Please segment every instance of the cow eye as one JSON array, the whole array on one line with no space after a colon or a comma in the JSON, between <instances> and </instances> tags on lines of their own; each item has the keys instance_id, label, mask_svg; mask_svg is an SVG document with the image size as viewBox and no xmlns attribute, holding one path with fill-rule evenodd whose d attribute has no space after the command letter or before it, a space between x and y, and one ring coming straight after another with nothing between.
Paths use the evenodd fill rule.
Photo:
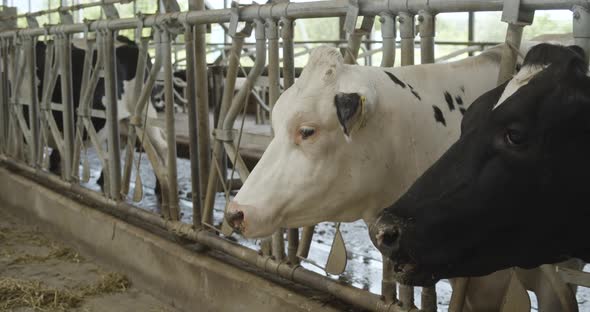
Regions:
<instances>
[{"instance_id":1,"label":"cow eye","mask_svg":"<svg viewBox=\"0 0 590 312\"><path fill-rule=\"evenodd\" d=\"M304 140L314 135L315 133L315 129L311 127L301 127L299 130L299 134L300 134L302 139Z\"/></svg>"},{"instance_id":2,"label":"cow eye","mask_svg":"<svg viewBox=\"0 0 590 312\"><path fill-rule=\"evenodd\" d=\"M526 139L526 137L524 133L520 131L513 129L508 129L505 134L505 140L508 145L513 146L519 146L525 143Z\"/></svg>"}]
</instances>

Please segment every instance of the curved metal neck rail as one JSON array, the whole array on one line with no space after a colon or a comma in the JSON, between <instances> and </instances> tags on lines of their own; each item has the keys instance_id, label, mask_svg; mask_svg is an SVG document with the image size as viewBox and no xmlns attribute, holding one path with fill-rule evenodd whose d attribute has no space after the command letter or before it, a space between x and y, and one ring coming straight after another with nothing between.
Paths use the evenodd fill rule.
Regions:
<instances>
[{"instance_id":1,"label":"curved metal neck rail","mask_svg":"<svg viewBox=\"0 0 590 312\"><path fill-rule=\"evenodd\" d=\"M26 13L10 16L5 16L0 18L0 21L11 20L21 18L36 17L52 13L55 13L67 11L75 11L98 6L118 4L126 4L132 2L136 0L101 0L103 1L89 3L77 4L70 6L60 6L53 9L39 11L30 13Z\"/></svg>"},{"instance_id":2,"label":"curved metal neck rail","mask_svg":"<svg viewBox=\"0 0 590 312\"><path fill-rule=\"evenodd\" d=\"M454 1L434 0L430 1L422 0L390 0L379 2L368 0L359 0L359 15L372 16L385 12L397 13L402 12L417 13L422 10L435 13L454 12L496 11L502 11L504 0L460 0ZM349 8L346 2L334 0L300 3L284 3L257 5L255 4L240 8L239 19L243 21L265 20L269 18L289 18L294 19L345 16ZM145 27L161 24L169 20L176 20L181 23L188 24L204 24L229 22L232 14L232 9L218 9L215 10L180 12L161 14L145 17L144 22ZM590 2L586 0L563 1L555 0L522 0L520 7L525 10L542 10L571 9L575 6L590 8ZM71 25L51 26L47 28L37 28L14 30L7 31L0 33L1 38L13 38L16 34L37 36L47 33L54 34L58 32L73 33L83 32L86 28L86 24L80 23ZM136 28L139 18L125 18L123 19L93 22L88 26L91 31L102 29L115 30Z\"/></svg>"}]
</instances>

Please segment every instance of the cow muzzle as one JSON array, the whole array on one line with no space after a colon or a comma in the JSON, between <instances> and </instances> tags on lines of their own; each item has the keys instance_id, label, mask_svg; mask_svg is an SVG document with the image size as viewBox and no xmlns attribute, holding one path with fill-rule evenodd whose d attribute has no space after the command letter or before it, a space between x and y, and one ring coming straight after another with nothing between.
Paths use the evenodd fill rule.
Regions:
<instances>
[{"instance_id":1,"label":"cow muzzle","mask_svg":"<svg viewBox=\"0 0 590 312\"><path fill-rule=\"evenodd\" d=\"M225 220L235 231L239 233L243 233L245 229L244 214L243 208L238 204L234 202L230 202L227 208L225 215Z\"/></svg>"},{"instance_id":2,"label":"cow muzzle","mask_svg":"<svg viewBox=\"0 0 590 312\"><path fill-rule=\"evenodd\" d=\"M401 233L401 228L396 224L392 224L388 222L383 222L379 219L376 223L370 225L369 228L370 239L371 239L373 243L385 257L391 258L396 255L399 250Z\"/></svg>"}]
</instances>

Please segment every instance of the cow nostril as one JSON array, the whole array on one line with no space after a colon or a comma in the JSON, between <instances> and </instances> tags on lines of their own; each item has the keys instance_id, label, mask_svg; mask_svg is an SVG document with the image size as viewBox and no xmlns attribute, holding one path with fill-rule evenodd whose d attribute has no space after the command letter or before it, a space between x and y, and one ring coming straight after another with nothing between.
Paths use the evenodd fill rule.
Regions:
<instances>
[{"instance_id":1,"label":"cow nostril","mask_svg":"<svg viewBox=\"0 0 590 312\"><path fill-rule=\"evenodd\" d=\"M382 244L386 245L387 246L391 246L395 243L398 236L398 232L394 230L392 231L386 231L383 235L382 240Z\"/></svg>"},{"instance_id":2,"label":"cow nostril","mask_svg":"<svg viewBox=\"0 0 590 312\"><path fill-rule=\"evenodd\" d=\"M379 232L376 236L378 244L380 247L391 248L395 245L399 236L399 232L397 230L393 229L383 229L379 231Z\"/></svg>"},{"instance_id":3,"label":"cow nostril","mask_svg":"<svg viewBox=\"0 0 590 312\"><path fill-rule=\"evenodd\" d=\"M226 218L229 224L233 227L239 227L239 226L242 222L244 219L244 214L242 211L238 211L233 213L228 214Z\"/></svg>"}]
</instances>

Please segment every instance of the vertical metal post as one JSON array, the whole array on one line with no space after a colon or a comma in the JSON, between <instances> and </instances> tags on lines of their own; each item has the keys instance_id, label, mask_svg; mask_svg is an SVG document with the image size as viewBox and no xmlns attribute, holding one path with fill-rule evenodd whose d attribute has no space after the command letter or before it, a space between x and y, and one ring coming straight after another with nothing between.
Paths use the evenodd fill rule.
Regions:
<instances>
[{"instance_id":1,"label":"vertical metal post","mask_svg":"<svg viewBox=\"0 0 590 312\"><path fill-rule=\"evenodd\" d=\"M358 57L358 53L361 43L363 34L359 32L355 31L351 33L350 33L348 38L348 42L345 55L344 56L344 62L347 64L356 64L356 61Z\"/></svg>"},{"instance_id":2,"label":"vertical metal post","mask_svg":"<svg viewBox=\"0 0 590 312\"><path fill-rule=\"evenodd\" d=\"M268 47L269 51L268 58L268 69L269 91L269 105L271 112L272 117L272 109L278 98L280 94L280 84L279 49L279 37L277 23L274 19L268 19L266 22L266 34L268 41Z\"/></svg>"},{"instance_id":3,"label":"vertical metal post","mask_svg":"<svg viewBox=\"0 0 590 312\"><path fill-rule=\"evenodd\" d=\"M202 203L201 199L200 174L198 149L199 141L197 121L197 100L195 97L195 88L196 84L195 77L195 49L193 26L185 23L185 29L184 36L186 56L186 81L187 87L185 88L188 112L189 134L189 153L191 169L191 199L193 207L193 225L198 229L201 225L202 218L201 209Z\"/></svg>"},{"instance_id":4,"label":"vertical metal post","mask_svg":"<svg viewBox=\"0 0 590 312\"><path fill-rule=\"evenodd\" d=\"M219 118L217 129L222 129L223 121L231 104L233 96L242 49L245 37L241 34L235 34L233 37L232 47L228 57L228 64L225 85L223 92L222 101L220 109ZM206 195L203 208L203 222L211 224L213 209L219 176L218 176L215 165L209 168L208 181L206 185ZM223 162L222 151L223 153L223 145L222 141L216 140L213 149L214 160L220 167Z\"/></svg>"},{"instance_id":5,"label":"vertical metal post","mask_svg":"<svg viewBox=\"0 0 590 312\"><path fill-rule=\"evenodd\" d=\"M499 75L497 83L499 85L503 83L511 78L514 72L517 60L518 55L515 49L519 49L522 38L523 30L524 26L510 23L508 27L505 40L506 44L502 50L502 54Z\"/></svg>"},{"instance_id":6,"label":"vertical metal post","mask_svg":"<svg viewBox=\"0 0 590 312\"><path fill-rule=\"evenodd\" d=\"M475 16L475 12L468 12L468 42L473 42L474 40L475 31L474 30ZM467 54L470 56L472 56L474 55L473 51L471 51Z\"/></svg>"},{"instance_id":7,"label":"vertical metal post","mask_svg":"<svg viewBox=\"0 0 590 312\"><path fill-rule=\"evenodd\" d=\"M411 286L399 284L399 293L401 304L402 309L406 310L410 310L415 307L414 302L414 288Z\"/></svg>"},{"instance_id":8,"label":"vertical metal post","mask_svg":"<svg viewBox=\"0 0 590 312\"><path fill-rule=\"evenodd\" d=\"M285 90L292 86L295 80L294 63L294 45L293 40L294 36L293 29L293 21L290 19L284 18L279 21L281 28L281 36L283 44L283 85ZM299 260L297 257L297 251L299 244L299 229L295 228L292 228L287 230L288 249L287 254L288 261L292 264L298 264Z\"/></svg>"},{"instance_id":9,"label":"vertical metal post","mask_svg":"<svg viewBox=\"0 0 590 312\"><path fill-rule=\"evenodd\" d=\"M577 5L573 7L573 35L575 40L575 44L583 48L586 54L587 60L590 54L590 12L587 8Z\"/></svg>"},{"instance_id":10,"label":"vertical metal post","mask_svg":"<svg viewBox=\"0 0 590 312\"><path fill-rule=\"evenodd\" d=\"M381 65L381 67L392 67L394 66L396 50L396 25L395 16L389 13L381 13L380 16L381 28L383 43L383 55Z\"/></svg>"},{"instance_id":11,"label":"vertical metal post","mask_svg":"<svg viewBox=\"0 0 590 312\"><path fill-rule=\"evenodd\" d=\"M167 150L168 151L166 164L169 187L169 210L171 220L179 220L180 217L178 204L177 171L177 165L176 163L177 157L175 124L174 109L173 78L172 67L172 59L170 33L166 29L162 31L163 57L164 74L165 82L164 80L165 111Z\"/></svg>"},{"instance_id":12,"label":"vertical metal post","mask_svg":"<svg viewBox=\"0 0 590 312\"><path fill-rule=\"evenodd\" d=\"M498 80L498 85L499 85L511 78L514 72L523 32L524 26L529 25L533 22L534 16L534 11L526 11L521 8L521 0L504 0L503 9L501 20L504 22L508 23L504 48L503 47Z\"/></svg>"},{"instance_id":13,"label":"vertical metal post","mask_svg":"<svg viewBox=\"0 0 590 312\"><path fill-rule=\"evenodd\" d=\"M195 25L195 83L197 102L197 113L198 155L199 166L200 174L200 178L199 182L201 190L207 189L208 177L205 173L209 173L211 166L211 145L210 138L211 134L209 122L209 110L207 72L206 49L206 36L207 28L206 24ZM198 2L199 5L194 8L197 10L205 10L203 0L192 0ZM199 201L204 202L204 192L200 192L201 197Z\"/></svg>"},{"instance_id":14,"label":"vertical metal post","mask_svg":"<svg viewBox=\"0 0 590 312\"><path fill-rule=\"evenodd\" d=\"M105 88L106 110L107 143L109 159L108 162L110 197L116 200L120 198L121 180L121 168L118 115L117 98L117 77L115 68L116 66L116 61L114 41L114 33L111 31L102 31L102 38L103 46L102 50L104 62L104 82Z\"/></svg>"},{"instance_id":15,"label":"vertical metal post","mask_svg":"<svg viewBox=\"0 0 590 312\"><path fill-rule=\"evenodd\" d=\"M35 49L36 39L32 37L26 41L26 51L27 57L26 57L29 75L29 85L25 87L28 88L30 96L29 117L29 127L31 135L30 146L30 164L36 167L38 163L37 158L37 149L40 142L39 137L39 117L38 119L39 106L37 93L36 72L36 53Z\"/></svg>"},{"instance_id":16,"label":"vertical metal post","mask_svg":"<svg viewBox=\"0 0 590 312\"><path fill-rule=\"evenodd\" d=\"M419 32L421 40L420 42L421 54L421 64L434 63L434 47L435 25L435 19L434 15L429 12L421 10L418 14L419 28Z\"/></svg>"},{"instance_id":17,"label":"vertical metal post","mask_svg":"<svg viewBox=\"0 0 590 312\"><path fill-rule=\"evenodd\" d=\"M401 49L401 66L412 65L414 64L414 49L415 27L414 16L410 13L404 12L400 12L398 18L400 25Z\"/></svg>"},{"instance_id":18,"label":"vertical metal post","mask_svg":"<svg viewBox=\"0 0 590 312\"><path fill-rule=\"evenodd\" d=\"M437 299L435 286L431 286L427 287L423 287L422 289L421 296L421 310L425 312L436 312L437 310Z\"/></svg>"},{"instance_id":19,"label":"vertical metal post","mask_svg":"<svg viewBox=\"0 0 590 312\"><path fill-rule=\"evenodd\" d=\"M202 207L204 200L203 196L207 181L206 173L209 168L200 167L206 164L199 158L206 157L209 159L209 151L198 150L204 136L209 137L208 126L206 133L201 133L198 125L201 121L202 116L197 115L203 111L198 108L203 106L208 107L209 103L205 39L206 33L206 25L195 25L196 33L193 33L192 26L186 25L185 28L186 58L187 66L186 70L187 80L186 97L188 102L189 126L191 173L193 213L193 225L197 228L201 226L202 218ZM205 10L204 0L193 0L188 2L191 10ZM204 118L209 119L208 113ZM195 97L195 88L196 90L196 100Z\"/></svg>"},{"instance_id":20,"label":"vertical metal post","mask_svg":"<svg viewBox=\"0 0 590 312\"><path fill-rule=\"evenodd\" d=\"M8 140L7 136L8 128L8 64L8 56L5 39L0 39L0 64L1 68L0 77L0 151L4 154L7 150Z\"/></svg>"},{"instance_id":21,"label":"vertical metal post","mask_svg":"<svg viewBox=\"0 0 590 312\"><path fill-rule=\"evenodd\" d=\"M71 35L63 33L59 36L58 45L61 59L60 64L61 93L63 108L62 114L63 118L64 156L62 155L64 165L62 168L62 173L66 180L70 180L72 177L72 171L74 139L74 122L73 93L71 67Z\"/></svg>"},{"instance_id":22,"label":"vertical metal post","mask_svg":"<svg viewBox=\"0 0 590 312\"><path fill-rule=\"evenodd\" d=\"M397 296L397 292L396 288L397 286L396 282L394 278L393 264L388 257L383 257L382 262L383 267L382 278L382 297L384 298L385 302L390 303L395 301Z\"/></svg>"},{"instance_id":23,"label":"vertical metal post","mask_svg":"<svg viewBox=\"0 0 590 312\"><path fill-rule=\"evenodd\" d=\"M294 84L295 79L294 64L294 42L293 21L284 17L280 22L281 27L281 34L283 45L283 84L285 90Z\"/></svg>"},{"instance_id":24,"label":"vertical metal post","mask_svg":"<svg viewBox=\"0 0 590 312\"><path fill-rule=\"evenodd\" d=\"M297 252L297 257L306 258L308 257L310 247L314 232L315 226L310 226L308 227L304 227L302 230L300 242Z\"/></svg>"},{"instance_id":25,"label":"vertical metal post","mask_svg":"<svg viewBox=\"0 0 590 312\"><path fill-rule=\"evenodd\" d=\"M147 61L147 52L148 44L147 39L141 38L141 26L139 26L135 33L136 37L135 43L136 42L138 46L138 55L135 76L135 84L133 87L133 100L136 106L140 106L139 101L142 92L142 88L148 88L144 83ZM139 123L143 123L143 120L137 120L135 112L130 112L135 115L135 116L130 118L130 126L127 135L127 146L125 158L126 160L122 175L122 180L121 193L125 197L129 190L129 187L135 150L136 134L135 126ZM92 53L92 49L90 51L86 53Z\"/></svg>"},{"instance_id":26,"label":"vertical metal post","mask_svg":"<svg viewBox=\"0 0 590 312\"><path fill-rule=\"evenodd\" d=\"M268 56L268 70L269 92L269 99L270 115L272 119L272 110L280 94L280 86L279 47L279 37L277 23L274 19L267 19L265 24L266 28L266 36L268 40L268 47L269 51ZM284 257L284 229L281 228L274 233L272 237L272 252L274 257L277 261L281 261Z\"/></svg>"}]
</instances>

